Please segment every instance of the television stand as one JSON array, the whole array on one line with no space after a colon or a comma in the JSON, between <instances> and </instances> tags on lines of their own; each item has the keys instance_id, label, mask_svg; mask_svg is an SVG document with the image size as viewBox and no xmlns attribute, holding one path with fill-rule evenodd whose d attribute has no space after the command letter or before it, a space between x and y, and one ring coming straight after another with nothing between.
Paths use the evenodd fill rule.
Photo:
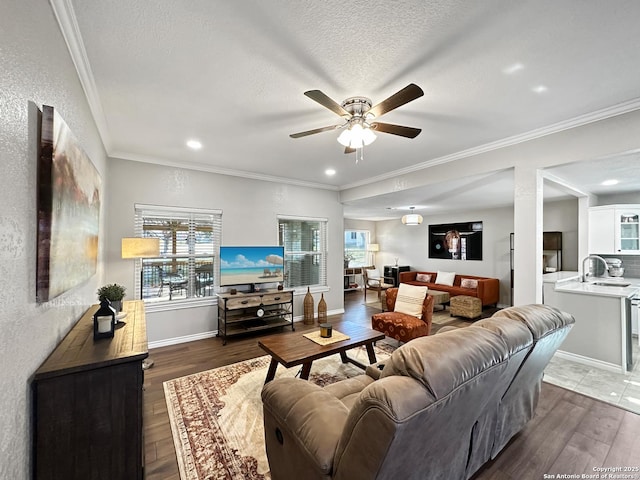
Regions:
<instances>
[{"instance_id":1,"label":"television stand","mask_svg":"<svg viewBox=\"0 0 640 480\"><path fill-rule=\"evenodd\" d=\"M259 331L289 326L295 331L293 320L293 289L267 289L254 292L239 292L235 294L225 293L217 294L218 302L218 329L217 336L222 338L225 346L228 337Z\"/></svg>"}]
</instances>

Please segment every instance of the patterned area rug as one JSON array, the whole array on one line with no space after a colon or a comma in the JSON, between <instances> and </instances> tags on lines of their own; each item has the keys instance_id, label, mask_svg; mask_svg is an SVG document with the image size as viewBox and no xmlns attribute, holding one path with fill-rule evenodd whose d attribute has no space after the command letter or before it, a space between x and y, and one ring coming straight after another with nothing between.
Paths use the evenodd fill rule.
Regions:
<instances>
[{"instance_id":1,"label":"patterned area rug","mask_svg":"<svg viewBox=\"0 0 640 480\"><path fill-rule=\"evenodd\" d=\"M182 480L239 479L270 479L268 463L265 450L262 405L260 395L270 360L269 355L164 382L164 389L180 473ZM309 381L322 386L363 373L361 369L349 364L342 364L339 355L335 355L313 362ZM391 354L395 347L379 341L375 348L377 359L382 361ZM364 347L348 350L349 356L367 365L368 358ZM279 365L275 378L297 375L301 367L286 369Z\"/></svg>"}]
</instances>

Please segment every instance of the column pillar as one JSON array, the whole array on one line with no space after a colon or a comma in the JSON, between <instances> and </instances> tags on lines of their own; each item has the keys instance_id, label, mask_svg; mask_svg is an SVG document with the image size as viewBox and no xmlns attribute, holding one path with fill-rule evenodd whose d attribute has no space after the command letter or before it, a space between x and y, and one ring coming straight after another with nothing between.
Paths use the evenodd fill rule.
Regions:
<instances>
[{"instance_id":1,"label":"column pillar","mask_svg":"<svg viewBox=\"0 0 640 480\"><path fill-rule=\"evenodd\" d=\"M543 178L541 173L535 166L523 165L514 167L514 305L523 305L533 303L542 303L542 242L543 220Z\"/></svg>"}]
</instances>

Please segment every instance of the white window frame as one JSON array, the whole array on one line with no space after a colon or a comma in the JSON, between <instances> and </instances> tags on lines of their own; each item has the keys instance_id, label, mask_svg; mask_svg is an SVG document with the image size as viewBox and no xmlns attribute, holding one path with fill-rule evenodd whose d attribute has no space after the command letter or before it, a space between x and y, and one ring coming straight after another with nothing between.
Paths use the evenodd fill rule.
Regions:
<instances>
[{"instance_id":1,"label":"white window frame","mask_svg":"<svg viewBox=\"0 0 640 480\"><path fill-rule=\"evenodd\" d=\"M371 242L371 234L369 230L353 229L345 228L343 237L346 236L347 232L354 232L357 234L362 234L365 238L365 243L364 247L362 251L364 255L364 259L361 265L351 262L350 267L360 267L371 266L371 261L370 263L371 255L369 251L368 252L368 247ZM345 243L344 247L345 261L348 253L352 252L354 250L349 250Z\"/></svg>"}]
</instances>

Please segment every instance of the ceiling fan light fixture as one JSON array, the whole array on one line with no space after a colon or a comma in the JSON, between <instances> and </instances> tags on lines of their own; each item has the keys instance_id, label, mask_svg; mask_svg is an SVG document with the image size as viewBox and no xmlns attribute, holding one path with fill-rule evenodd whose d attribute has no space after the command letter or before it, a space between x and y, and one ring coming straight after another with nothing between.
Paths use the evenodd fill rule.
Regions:
<instances>
[{"instance_id":1,"label":"ceiling fan light fixture","mask_svg":"<svg viewBox=\"0 0 640 480\"><path fill-rule=\"evenodd\" d=\"M351 142L352 134L351 130L347 129L346 129L338 136L337 141L341 144L346 147L349 147Z\"/></svg>"},{"instance_id":2,"label":"ceiling fan light fixture","mask_svg":"<svg viewBox=\"0 0 640 480\"><path fill-rule=\"evenodd\" d=\"M403 216L401 220L404 225L420 225L423 221L423 217L419 214L412 213L415 207L410 207L411 213Z\"/></svg>"},{"instance_id":3,"label":"ceiling fan light fixture","mask_svg":"<svg viewBox=\"0 0 640 480\"><path fill-rule=\"evenodd\" d=\"M362 136L364 145L369 145L375 141L377 137L373 131L369 128L368 127L364 129L363 130Z\"/></svg>"}]
</instances>

